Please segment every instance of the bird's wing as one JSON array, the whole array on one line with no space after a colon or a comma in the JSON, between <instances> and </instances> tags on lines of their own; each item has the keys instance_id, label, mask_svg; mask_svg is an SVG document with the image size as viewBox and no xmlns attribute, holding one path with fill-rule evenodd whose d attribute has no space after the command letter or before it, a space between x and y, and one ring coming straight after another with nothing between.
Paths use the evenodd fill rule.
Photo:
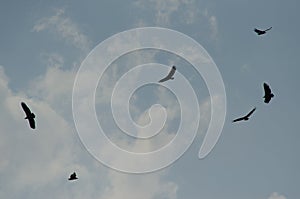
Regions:
<instances>
[{"instance_id":1,"label":"bird's wing","mask_svg":"<svg viewBox=\"0 0 300 199\"><path fill-rule=\"evenodd\" d=\"M263 84L263 85L265 93L265 94L269 94L267 95L271 94L271 90L268 84L266 83Z\"/></svg>"},{"instance_id":2,"label":"bird's wing","mask_svg":"<svg viewBox=\"0 0 300 199\"><path fill-rule=\"evenodd\" d=\"M257 108L253 108L245 117L247 117L251 116L256 109Z\"/></svg>"},{"instance_id":3,"label":"bird's wing","mask_svg":"<svg viewBox=\"0 0 300 199\"><path fill-rule=\"evenodd\" d=\"M170 79L171 78L166 77L158 81L161 82L159 83L164 82Z\"/></svg>"},{"instance_id":4,"label":"bird's wing","mask_svg":"<svg viewBox=\"0 0 300 199\"><path fill-rule=\"evenodd\" d=\"M269 103L271 100L271 98L270 97L266 97L264 100L265 103Z\"/></svg>"},{"instance_id":5,"label":"bird's wing","mask_svg":"<svg viewBox=\"0 0 300 199\"><path fill-rule=\"evenodd\" d=\"M268 31L272 29L272 27L269 28L264 31Z\"/></svg>"},{"instance_id":6,"label":"bird's wing","mask_svg":"<svg viewBox=\"0 0 300 199\"><path fill-rule=\"evenodd\" d=\"M27 116L31 114L31 112L27 105L23 102L21 102L21 105L23 109Z\"/></svg>"},{"instance_id":7,"label":"bird's wing","mask_svg":"<svg viewBox=\"0 0 300 199\"><path fill-rule=\"evenodd\" d=\"M171 78L175 73L176 69L176 68L177 67L173 66L169 73L167 77Z\"/></svg>"},{"instance_id":8,"label":"bird's wing","mask_svg":"<svg viewBox=\"0 0 300 199\"><path fill-rule=\"evenodd\" d=\"M31 128L34 129L35 129L35 122L34 118L28 118L29 123Z\"/></svg>"},{"instance_id":9,"label":"bird's wing","mask_svg":"<svg viewBox=\"0 0 300 199\"><path fill-rule=\"evenodd\" d=\"M240 118L235 119L232 121L233 123L239 121L244 120L244 117L240 117Z\"/></svg>"}]
</instances>

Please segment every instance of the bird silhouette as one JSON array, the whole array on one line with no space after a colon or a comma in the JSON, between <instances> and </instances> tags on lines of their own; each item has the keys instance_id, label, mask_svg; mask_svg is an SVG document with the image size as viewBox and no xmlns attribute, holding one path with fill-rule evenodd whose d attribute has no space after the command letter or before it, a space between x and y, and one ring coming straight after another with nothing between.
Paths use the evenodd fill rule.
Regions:
<instances>
[{"instance_id":1,"label":"bird silhouette","mask_svg":"<svg viewBox=\"0 0 300 199\"><path fill-rule=\"evenodd\" d=\"M26 115L27 116L23 119L27 119L29 122L30 127L33 129L35 129L35 122L34 117L35 119L35 114L31 112L31 111L28 107L24 102L21 102L21 105Z\"/></svg>"},{"instance_id":2,"label":"bird silhouette","mask_svg":"<svg viewBox=\"0 0 300 199\"><path fill-rule=\"evenodd\" d=\"M160 80L159 81L160 83L163 82L167 81L171 79L172 81L174 79L173 75L175 74L176 68L175 66L172 66L172 68L168 74L167 76Z\"/></svg>"},{"instance_id":3,"label":"bird silhouette","mask_svg":"<svg viewBox=\"0 0 300 199\"><path fill-rule=\"evenodd\" d=\"M248 114L242 117L238 118L232 121L235 122L242 121L242 120L246 121L250 119L249 118L253 113L256 109L255 106Z\"/></svg>"},{"instance_id":4,"label":"bird silhouette","mask_svg":"<svg viewBox=\"0 0 300 199\"><path fill-rule=\"evenodd\" d=\"M270 101L274 96L274 95L271 90L268 84L266 83L263 84L264 92L265 94L263 98L264 98L264 102L267 103L271 102Z\"/></svg>"},{"instance_id":5,"label":"bird silhouette","mask_svg":"<svg viewBox=\"0 0 300 199\"><path fill-rule=\"evenodd\" d=\"M70 176L68 180L70 181L75 180L77 180L78 179L75 172L73 172Z\"/></svg>"},{"instance_id":6,"label":"bird silhouette","mask_svg":"<svg viewBox=\"0 0 300 199\"><path fill-rule=\"evenodd\" d=\"M255 28L254 31L255 33L256 31L257 35L260 35L267 34L265 33L273 28L271 27L265 30L260 30Z\"/></svg>"}]
</instances>

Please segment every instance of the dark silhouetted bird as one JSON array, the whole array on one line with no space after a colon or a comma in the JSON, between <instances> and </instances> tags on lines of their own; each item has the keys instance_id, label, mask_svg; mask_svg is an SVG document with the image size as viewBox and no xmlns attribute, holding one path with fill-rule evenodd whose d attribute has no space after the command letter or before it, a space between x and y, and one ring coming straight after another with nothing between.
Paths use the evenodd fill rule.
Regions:
<instances>
[{"instance_id":1,"label":"dark silhouetted bird","mask_svg":"<svg viewBox=\"0 0 300 199\"><path fill-rule=\"evenodd\" d=\"M244 120L245 121L249 120L249 118L253 113L256 109L257 108L253 108L246 116L241 117L234 120L232 121L235 122Z\"/></svg>"},{"instance_id":2,"label":"dark silhouetted bird","mask_svg":"<svg viewBox=\"0 0 300 199\"><path fill-rule=\"evenodd\" d=\"M71 180L69 181L73 180L77 180L78 179L75 172L73 172L70 176L68 180Z\"/></svg>"},{"instance_id":3,"label":"dark silhouetted bird","mask_svg":"<svg viewBox=\"0 0 300 199\"><path fill-rule=\"evenodd\" d=\"M263 98L264 98L264 102L267 103L271 102L270 101L274 96L274 94L272 93L270 88L268 84L266 83L263 84L264 90L264 92L265 94Z\"/></svg>"},{"instance_id":4,"label":"dark silhouetted bird","mask_svg":"<svg viewBox=\"0 0 300 199\"><path fill-rule=\"evenodd\" d=\"M30 127L33 129L35 129L35 122L34 117L35 119L35 114L31 112L31 111L28 107L24 102L21 102L21 105L26 115L27 116L23 119L28 119Z\"/></svg>"},{"instance_id":5,"label":"dark silhouetted bird","mask_svg":"<svg viewBox=\"0 0 300 199\"><path fill-rule=\"evenodd\" d=\"M273 28L271 27L265 30L260 30L255 28L254 31L255 32L259 35L267 34L265 33Z\"/></svg>"},{"instance_id":6,"label":"dark silhouetted bird","mask_svg":"<svg viewBox=\"0 0 300 199\"><path fill-rule=\"evenodd\" d=\"M164 78L159 81L160 82L164 82L171 79L172 81L174 79L173 75L175 74L176 68L177 67L173 66L168 75Z\"/></svg>"}]
</instances>

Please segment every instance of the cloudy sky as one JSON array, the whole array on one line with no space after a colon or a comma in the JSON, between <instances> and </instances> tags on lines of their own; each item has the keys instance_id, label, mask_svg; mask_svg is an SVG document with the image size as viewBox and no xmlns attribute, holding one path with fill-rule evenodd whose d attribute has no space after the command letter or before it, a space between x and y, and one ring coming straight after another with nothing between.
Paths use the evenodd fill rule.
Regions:
<instances>
[{"instance_id":1,"label":"cloudy sky","mask_svg":"<svg viewBox=\"0 0 300 199\"><path fill-rule=\"evenodd\" d=\"M55 198L140 199L222 199L295 199L300 197L299 188L300 182L299 131L297 127L300 95L297 91L300 81L298 77L299 71L299 2L295 0L284 1L230 0L226 1L164 0L84 1L55 1L30 0L2 2L0 8L0 105L0 198L23 199ZM159 63L167 66L176 65L179 73L187 77L195 91L201 113L199 127L196 138L185 154L171 165L158 171L145 174L130 174L117 171L103 165L87 151L77 132L72 111L72 91L76 75L82 62L98 44L113 35L129 29L147 26L163 27L178 31L192 38L204 47L218 67L225 85L227 100L227 110L225 123L220 139L210 154L202 160L198 159L198 152L209 124L211 116L210 96L204 80L187 61L169 52L151 49L130 52L112 63L98 83L95 96L95 105L98 119L110 139L120 147L133 152L149 152L164 146L174 138L181 119L179 103L175 94L162 86L152 84L138 89L133 95L129 103L130 114L135 122L141 125L149 124L149 116L146 110L154 104L162 104L166 109L168 117L160 135L155 136L152 140L135 140L128 136L124 136L114 122L110 104L110 98L114 86L121 76L136 65L151 63ZM20 106L20 101L25 101L37 116L37 129L33 130L29 129ZM269 82L276 97L267 105L263 103L263 82ZM255 106L257 110L249 121L237 124L231 124L232 119L250 111ZM255 27L263 29L273 27L266 35L258 37L253 31ZM70 183L67 178L74 170L78 173L79 180ZM106 49L112 51L123 47L119 44ZM160 111L154 110L154 117L161 118ZM127 161L121 158L116 161L121 164ZM89 78L87 78L84 86L89 86ZM109 157L111 151L103 149ZM131 82L138 81L139 74Z\"/></svg>"}]
</instances>

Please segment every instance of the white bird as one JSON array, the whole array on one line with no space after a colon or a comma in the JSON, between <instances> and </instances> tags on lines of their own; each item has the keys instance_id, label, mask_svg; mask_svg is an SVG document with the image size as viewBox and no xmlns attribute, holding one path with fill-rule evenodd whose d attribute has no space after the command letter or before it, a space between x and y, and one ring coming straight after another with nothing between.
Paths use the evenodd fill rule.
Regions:
<instances>
[{"instance_id":1,"label":"white bird","mask_svg":"<svg viewBox=\"0 0 300 199\"><path fill-rule=\"evenodd\" d=\"M173 80L174 79L173 75L175 74L176 68L177 67L173 66L168 75L164 78L158 81L160 82L164 82L169 80Z\"/></svg>"}]
</instances>

